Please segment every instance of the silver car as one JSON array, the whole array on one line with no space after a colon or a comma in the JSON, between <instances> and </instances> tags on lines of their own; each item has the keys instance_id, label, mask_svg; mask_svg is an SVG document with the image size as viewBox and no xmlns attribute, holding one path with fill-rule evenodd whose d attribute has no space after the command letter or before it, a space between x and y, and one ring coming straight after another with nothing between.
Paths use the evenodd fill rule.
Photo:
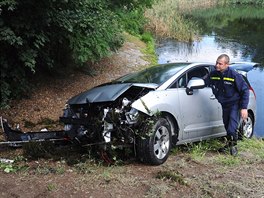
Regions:
<instances>
[{"instance_id":1,"label":"silver car","mask_svg":"<svg viewBox=\"0 0 264 198\"><path fill-rule=\"evenodd\" d=\"M114 146L121 148L131 147L139 160L145 163L156 165L162 164L167 160L172 145L176 145L191 142L212 138L220 137L226 135L222 119L222 109L212 92L212 89L206 85L206 80L211 70L214 69L214 65L206 63L170 63L151 67L135 73L129 74L111 82L95 87L72 98L68 101L61 120L65 125L65 130L74 135L74 140L84 145L92 145L97 144L106 151ZM248 107L249 116L247 122L241 127L240 132L244 135L249 138L253 135L254 126L256 118L256 101L254 91L250 87L250 99ZM231 66L238 70L243 74L246 81L246 72L258 64L252 63L238 63Z\"/></svg>"}]
</instances>

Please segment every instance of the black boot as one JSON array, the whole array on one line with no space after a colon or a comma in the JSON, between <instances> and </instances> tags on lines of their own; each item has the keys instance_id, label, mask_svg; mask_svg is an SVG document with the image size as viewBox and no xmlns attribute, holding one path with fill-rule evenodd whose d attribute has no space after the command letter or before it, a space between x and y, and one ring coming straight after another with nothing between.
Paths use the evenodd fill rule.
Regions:
<instances>
[{"instance_id":1,"label":"black boot","mask_svg":"<svg viewBox=\"0 0 264 198\"><path fill-rule=\"evenodd\" d=\"M228 153L230 150L230 144L232 139L230 135L227 135L226 139L227 138L226 144L222 147L218 149L218 152L223 153Z\"/></svg>"},{"instance_id":2,"label":"black boot","mask_svg":"<svg viewBox=\"0 0 264 198\"><path fill-rule=\"evenodd\" d=\"M230 144L230 155L235 156L239 155L238 154L238 150L236 144L237 146L237 141L233 140L232 140Z\"/></svg>"},{"instance_id":3,"label":"black boot","mask_svg":"<svg viewBox=\"0 0 264 198\"><path fill-rule=\"evenodd\" d=\"M237 144L238 136L238 130L236 130L234 134L234 136L231 136L230 149L230 155L235 156L239 155L238 154Z\"/></svg>"},{"instance_id":4,"label":"black boot","mask_svg":"<svg viewBox=\"0 0 264 198\"><path fill-rule=\"evenodd\" d=\"M233 137L234 136L227 135L227 141L225 146L220 148L219 150L218 148L218 152L223 153L228 153L229 151L230 155L235 156L237 156L238 152L237 145L236 147L237 143L237 136Z\"/></svg>"}]
</instances>

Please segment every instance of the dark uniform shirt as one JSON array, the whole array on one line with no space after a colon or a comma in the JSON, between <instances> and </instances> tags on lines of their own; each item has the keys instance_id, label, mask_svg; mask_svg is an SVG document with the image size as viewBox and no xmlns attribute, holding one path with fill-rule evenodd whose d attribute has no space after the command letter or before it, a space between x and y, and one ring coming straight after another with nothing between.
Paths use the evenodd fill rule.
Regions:
<instances>
[{"instance_id":1,"label":"dark uniform shirt","mask_svg":"<svg viewBox=\"0 0 264 198\"><path fill-rule=\"evenodd\" d=\"M213 93L219 102L223 107L227 107L236 103L239 104L240 109L247 109L247 108L249 101L249 88L247 84L243 78L241 74L238 73L229 67L223 72L223 73L219 71L212 71L210 75L210 86L212 87Z\"/></svg>"}]
</instances>

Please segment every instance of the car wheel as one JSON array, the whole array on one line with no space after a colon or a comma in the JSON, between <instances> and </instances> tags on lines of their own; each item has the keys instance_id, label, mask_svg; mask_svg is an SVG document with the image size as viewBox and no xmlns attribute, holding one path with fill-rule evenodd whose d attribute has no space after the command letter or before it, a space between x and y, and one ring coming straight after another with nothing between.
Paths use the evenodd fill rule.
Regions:
<instances>
[{"instance_id":1,"label":"car wheel","mask_svg":"<svg viewBox=\"0 0 264 198\"><path fill-rule=\"evenodd\" d=\"M137 146L137 155L139 160L145 163L146 163L154 165L159 165L165 162L168 158L171 147L172 142L171 139L171 128L169 123L167 119L163 118L159 118L155 121L150 134L143 137L138 137Z\"/></svg>"},{"instance_id":2,"label":"car wheel","mask_svg":"<svg viewBox=\"0 0 264 198\"><path fill-rule=\"evenodd\" d=\"M247 120L242 123L239 130L239 139L243 139L244 137L247 138L251 138L253 136L254 128L254 122L252 114L249 113L248 116Z\"/></svg>"}]
</instances>

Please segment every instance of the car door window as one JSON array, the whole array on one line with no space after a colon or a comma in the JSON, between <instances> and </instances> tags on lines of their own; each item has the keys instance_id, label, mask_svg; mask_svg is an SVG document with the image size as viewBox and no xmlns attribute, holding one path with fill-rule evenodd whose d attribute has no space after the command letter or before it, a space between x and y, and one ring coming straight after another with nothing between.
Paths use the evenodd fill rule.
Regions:
<instances>
[{"instance_id":1,"label":"car door window","mask_svg":"<svg viewBox=\"0 0 264 198\"><path fill-rule=\"evenodd\" d=\"M185 74L177 81L178 87L179 88L183 88L187 87L187 83L186 78L187 80L187 75Z\"/></svg>"},{"instance_id":2,"label":"car door window","mask_svg":"<svg viewBox=\"0 0 264 198\"><path fill-rule=\"evenodd\" d=\"M196 77L201 78L206 81L208 80L209 74L209 67L207 66L203 66L201 67L195 68L186 72L173 83L169 86L169 89L178 88L186 88L188 83L191 78ZM206 85L208 84L207 82Z\"/></svg>"},{"instance_id":3,"label":"car door window","mask_svg":"<svg viewBox=\"0 0 264 198\"><path fill-rule=\"evenodd\" d=\"M188 75L188 83L193 77L197 77L202 79L205 80L208 78L209 74L209 68L207 67L198 67L200 68L196 68L188 72L187 77Z\"/></svg>"}]
</instances>

